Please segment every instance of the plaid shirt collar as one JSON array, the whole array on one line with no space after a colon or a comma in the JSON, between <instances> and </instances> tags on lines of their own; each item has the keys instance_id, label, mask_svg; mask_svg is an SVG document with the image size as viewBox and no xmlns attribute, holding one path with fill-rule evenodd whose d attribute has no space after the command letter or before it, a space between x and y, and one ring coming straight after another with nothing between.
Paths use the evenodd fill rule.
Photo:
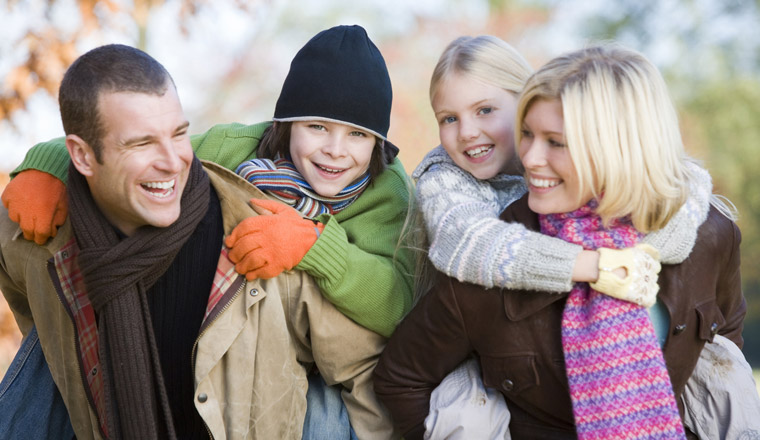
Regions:
<instances>
[{"instance_id":1,"label":"plaid shirt collar","mask_svg":"<svg viewBox=\"0 0 760 440\"><path fill-rule=\"evenodd\" d=\"M80 368L83 382L87 384L88 396L98 415L103 432L107 434L106 416L103 387L103 379L99 363L97 324L94 311L87 296L83 279L77 257L79 250L76 240L72 237L53 257L54 266L60 288L59 293L62 302L73 322L75 330L76 344L80 358ZM224 295L235 285L242 281L242 277L235 272L234 264L228 259L228 248L222 247L202 326L208 325L211 317L216 316L217 312L223 309L226 301L230 301L233 295Z\"/></svg>"}]
</instances>

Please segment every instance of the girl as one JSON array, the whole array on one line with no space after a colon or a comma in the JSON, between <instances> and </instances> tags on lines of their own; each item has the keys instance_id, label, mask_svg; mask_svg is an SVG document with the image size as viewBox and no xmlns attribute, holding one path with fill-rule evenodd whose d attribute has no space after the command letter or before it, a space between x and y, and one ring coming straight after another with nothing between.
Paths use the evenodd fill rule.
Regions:
<instances>
[{"instance_id":1,"label":"girl","mask_svg":"<svg viewBox=\"0 0 760 440\"><path fill-rule=\"evenodd\" d=\"M481 359L483 382L501 392L512 414L510 429L515 438L598 438L632 438L643 432L655 438L676 438L685 436L678 409L683 413L681 395L705 343L721 335L742 347L741 328L746 308L739 277L739 230L724 214L730 211L713 197L713 208L698 232L691 256L681 264L665 266L659 278L659 300L650 311L637 305L603 295L583 283L576 284L569 296L538 292L488 290L442 276L430 294L423 298L393 335L375 372L375 387L407 439L420 437L432 388L471 352ZM604 46L578 51L551 61L529 79L517 105L518 151L526 170L529 193L504 212L503 218L589 248L632 246L643 238L643 233L663 227L679 213L693 183L693 168L683 151L676 116L659 72L641 55L621 48Z\"/></svg>"},{"instance_id":2,"label":"girl","mask_svg":"<svg viewBox=\"0 0 760 440\"><path fill-rule=\"evenodd\" d=\"M528 230L522 224L504 222L499 217L500 212L525 193L526 188L514 150L514 119L518 94L532 70L522 56L504 41L492 36L458 37L444 50L433 72L430 87L430 99L439 127L441 145L429 152L412 175L417 180L416 195L430 243L429 259L438 270L461 281L492 287L563 292L569 291L573 282L595 282L598 289L609 295L649 306L655 301L658 264L650 264L647 270L633 264L636 259L647 258L641 247L619 250L609 249L602 261L597 250L585 250L580 246ZM508 414L481 424L478 418L489 414L477 408L472 411L450 403L449 395L460 396L461 401L482 401L478 397L492 392L483 389L477 364L471 361L451 374L435 392L427 430L434 437L452 435L462 424L480 433L484 426L494 427L486 436L505 436L509 419ZM663 263L679 263L688 256L695 240L697 228L706 218L712 186L709 174L698 166L689 163L693 176L688 200L668 224L645 237L643 241L659 250ZM425 264L420 264L420 295L428 289ZM491 414L503 414L500 398L485 400L497 407ZM613 272L598 270L608 266L617 269ZM649 283L634 282L649 278Z\"/></svg>"},{"instance_id":3,"label":"girl","mask_svg":"<svg viewBox=\"0 0 760 440\"><path fill-rule=\"evenodd\" d=\"M225 241L238 271L251 278L270 278L292 268L306 271L316 280L325 298L287 298L294 336L302 347L301 361L316 364L322 377L311 375L304 437L320 435L310 431L330 425L324 420L344 395L353 431L360 437L393 437L391 421L372 393L370 375L386 339L412 305L413 256L408 248L398 245L409 202L410 181L396 155L398 149L387 141L392 96L390 80L383 57L361 26L338 26L318 33L295 55L275 108L273 121L247 126L240 124L219 125L191 139L197 157L213 161L237 171L270 196L285 203L255 199L251 202L266 214L243 221ZM27 206L24 196L46 190L38 188L31 191L26 169L37 168L65 179L57 164L69 162L59 139L33 147L3 197L7 207L23 220ZM43 233L25 230L25 235L46 240ZM325 381L331 385L341 384L345 387L325 388ZM45 173L32 173L34 179ZM330 406L322 408L325 398ZM54 203L46 211L54 212Z\"/></svg>"}]
</instances>

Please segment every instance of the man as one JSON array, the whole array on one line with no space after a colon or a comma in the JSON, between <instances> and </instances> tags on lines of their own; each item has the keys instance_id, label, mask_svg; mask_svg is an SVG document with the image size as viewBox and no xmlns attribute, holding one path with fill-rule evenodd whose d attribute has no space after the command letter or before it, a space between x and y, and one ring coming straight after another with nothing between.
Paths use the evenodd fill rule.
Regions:
<instances>
[{"instance_id":1,"label":"man","mask_svg":"<svg viewBox=\"0 0 760 440\"><path fill-rule=\"evenodd\" d=\"M43 245L20 239L18 225L10 220L4 209L0 216L0 286L24 335L35 331L78 438L300 438L305 410L306 370L296 361L296 347L289 333L282 301L290 289L318 293L318 288L307 275L295 270L270 280L246 282L229 261L221 240L240 220L255 214L245 201L263 194L222 167L195 159L187 133L188 125L170 75L157 61L135 48L110 44L93 50L77 59L64 76L58 98L71 161L67 191L70 204L69 218L54 239Z\"/></svg>"}]
</instances>

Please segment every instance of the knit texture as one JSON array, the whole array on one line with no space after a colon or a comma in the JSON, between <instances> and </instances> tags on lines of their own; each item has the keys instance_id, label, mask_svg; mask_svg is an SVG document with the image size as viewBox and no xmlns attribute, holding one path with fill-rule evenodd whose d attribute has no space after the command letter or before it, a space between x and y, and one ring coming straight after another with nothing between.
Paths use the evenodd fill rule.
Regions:
<instances>
[{"instance_id":1,"label":"knit texture","mask_svg":"<svg viewBox=\"0 0 760 440\"><path fill-rule=\"evenodd\" d=\"M90 302L98 317L99 356L103 370L105 400L107 415L108 437L114 439L141 439L176 438L148 306L146 292L167 269L208 209L210 185L207 176L198 160L194 158L181 201L182 214L176 222L166 228L140 227L132 236L121 239L95 203L85 178L71 165L69 171L68 193L71 209L71 223L80 251L78 258Z\"/></svg>"},{"instance_id":2,"label":"knit texture","mask_svg":"<svg viewBox=\"0 0 760 440\"><path fill-rule=\"evenodd\" d=\"M565 292L572 288L572 270L581 247L540 233L529 231L520 224L503 222L498 218L501 212L526 192L523 177L502 174L487 180L479 180L456 165L442 147L438 146L428 153L412 174L416 182L416 198L423 215L430 243L429 258L437 269L461 281L490 287ZM708 216L712 183L707 171L690 162L688 168L691 175L689 199L664 228L646 235L642 241L659 249L663 264L678 264L686 259L695 243L698 229Z\"/></svg>"},{"instance_id":3,"label":"knit texture","mask_svg":"<svg viewBox=\"0 0 760 440\"><path fill-rule=\"evenodd\" d=\"M323 294L342 312L361 325L386 337L390 335L402 318L411 308L413 296L414 254L400 239L407 213L411 191L411 182L401 162L396 158L372 182L352 205L334 215L324 214L316 218L326 226L317 243L311 248L297 268L306 271L316 279ZM197 158L215 162L232 171L243 161L255 158L261 137L271 121L250 125L236 123L216 125L204 133L190 137ZM52 155L68 163L69 159L63 138L34 146L33 150L44 146L45 153L37 155L30 151L24 164L13 172L19 172L24 168L35 168L48 162L44 159ZM40 166L41 171L51 172Z\"/></svg>"},{"instance_id":4,"label":"knit texture","mask_svg":"<svg viewBox=\"0 0 760 440\"><path fill-rule=\"evenodd\" d=\"M686 438L662 352L646 309L635 304L610 297L591 289L587 283L577 283L570 292L562 317L562 343L578 439L665 439ZM594 211L597 204L593 201L577 210L569 213L539 216L541 232L581 245L587 250L602 247L619 249L635 245L642 237L629 222L616 220L606 229Z\"/></svg>"},{"instance_id":5,"label":"knit texture","mask_svg":"<svg viewBox=\"0 0 760 440\"><path fill-rule=\"evenodd\" d=\"M312 219L321 214L334 214L344 209L356 200L371 180L368 172L334 196L328 197L322 196L316 192L299 172L291 161L278 155L274 160L264 159L256 159L244 162L236 169L236 173L264 192L291 206L307 218Z\"/></svg>"},{"instance_id":6,"label":"knit texture","mask_svg":"<svg viewBox=\"0 0 760 440\"><path fill-rule=\"evenodd\" d=\"M361 26L336 26L318 33L305 44L294 57L276 104L273 119L277 121L322 120L339 122L362 128L385 140L389 129L392 100L391 82L383 56Z\"/></svg>"}]
</instances>

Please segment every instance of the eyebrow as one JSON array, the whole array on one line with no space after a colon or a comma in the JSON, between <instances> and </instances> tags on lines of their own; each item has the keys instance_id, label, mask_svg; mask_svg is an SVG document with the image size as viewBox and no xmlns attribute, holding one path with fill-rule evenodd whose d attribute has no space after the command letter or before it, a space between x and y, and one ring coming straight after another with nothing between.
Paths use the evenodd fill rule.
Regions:
<instances>
[{"instance_id":1,"label":"eyebrow","mask_svg":"<svg viewBox=\"0 0 760 440\"><path fill-rule=\"evenodd\" d=\"M123 142L123 146L129 146L133 145L152 140L155 137L152 135L147 135L128 139ZM189 121L186 121L181 124L175 128L174 133L175 134L182 131L187 129L189 126Z\"/></svg>"},{"instance_id":2,"label":"eyebrow","mask_svg":"<svg viewBox=\"0 0 760 440\"><path fill-rule=\"evenodd\" d=\"M473 103L468 107L470 108L477 107L481 105L486 102L490 101L494 98L492 97L488 97ZM446 109L444 109L434 113L437 117L440 114L444 114L455 113Z\"/></svg>"}]
</instances>

